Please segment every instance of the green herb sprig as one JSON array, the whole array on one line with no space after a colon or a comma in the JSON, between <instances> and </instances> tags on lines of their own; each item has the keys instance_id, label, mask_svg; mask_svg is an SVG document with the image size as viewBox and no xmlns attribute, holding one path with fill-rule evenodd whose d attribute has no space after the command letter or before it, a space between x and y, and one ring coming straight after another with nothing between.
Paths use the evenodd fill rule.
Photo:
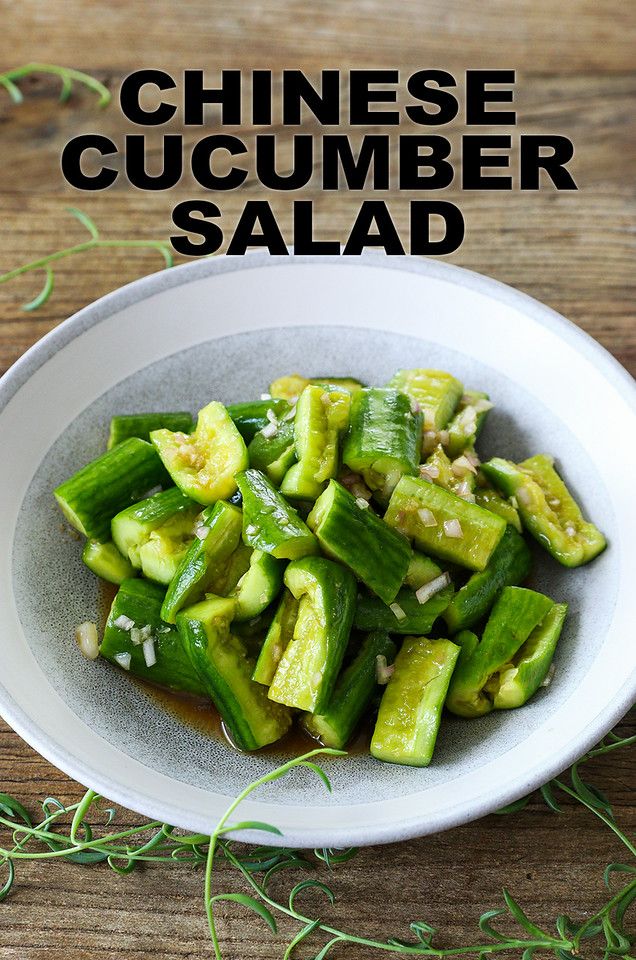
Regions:
<instances>
[{"instance_id":1,"label":"green herb sprig","mask_svg":"<svg viewBox=\"0 0 636 960\"><path fill-rule=\"evenodd\" d=\"M81 71L56 65L35 62L31 62L0 74L0 86L6 89L11 99L16 104L23 103L23 95L17 83L26 77L35 74L47 74L61 78L60 102L64 102L69 99L75 82L85 86L90 90L98 95L98 107L105 108L111 102L111 93L105 85L95 78Z\"/></svg>"},{"instance_id":2,"label":"green herb sprig","mask_svg":"<svg viewBox=\"0 0 636 960\"><path fill-rule=\"evenodd\" d=\"M166 267L171 267L174 263L171 247L168 241L162 241L126 239L102 239L95 223L89 215L74 206L66 208L88 231L90 239L52 253L0 275L0 286L24 274L42 270L46 273L44 283L38 295L22 307L23 311L31 312L44 305L49 299L54 288L55 276L52 264L63 259L95 249L132 249L155 250L162 255Z\"/></svg>"},{"instance_id":3,"label":"green herb sprig","mask_svg":"<svg viewBox=\"0 0 636 960\"><path fill-rule=\"evenodd\" d=\"M374 939L340 929L302 909L297 903L308 890L319 891L331 905L336 901L333 886L314 875L295 880L285 901L275 897L270 888L271 878L283 870L295 874L327 867L329 872L355 855L356 850L313 850L313 854L283 846L254 846L237 843L231 836L237 831L260 831L271 836L281 836L277 827L266 823L233 819L242 802L262 786L285 776L293 769L303 767L320 777L327 790L332 788L323 768L315 762L316 756L340 752L321 748L291 760L247 786L230 805L211 835L183 835L167 824L153 821L107 833L116 816L114 807L99 811L100 796L89 790L80 802L67 807L49 796L42 804L44 818L35 826L23 805L8 795L0 794L0 826L12 832L12 846L0 847L0 867L7 872L0 899L6 898L15 883L15 866L20 860L63 859L89 866L105 861L119 874L128 874L140 863L186 864L204 870L204 904L216 960L222 960L222 949L216 923L215 906L222 902L233 902L256 913L275 934L278 930L277 917L292 919L298 928L281 953L284 960L291 960L302 943L321 940L312 960L325 960L338 945L355 944L376 952L399 956L436 957L484 957L513 951L524 960L543 954L565 960L579 954L583 948L599 958L631 960L635 937L627 931L627 913L636 900L636 846L617 824L607 796L582 778L581 767L593 758L635 745L636 736L622 737L612 733L570 768L568 777L557 778L541 788L541 795L551 810L563 813L557 795L561 793L580 803L615 833L632 859L627 863L610 863L602 875L608 890L616 877L628 878L598 911L581 923L565 915L558 916L551 931L535 923L507 890L503 889L503 906L485 911L478 920L480 935L473 944L439 947L440 932L425 920L413 920L409 926L410 938ZM220 860L232 867L245 883L246 893L214 890L215 869ZM515 922L518 933L504 934L496 926L502 917ZM528 802L529 796L498 812L502 813L520 812ZM88 817L99 813L103 822L99 829Z\"/></svg>"}]
</instances>

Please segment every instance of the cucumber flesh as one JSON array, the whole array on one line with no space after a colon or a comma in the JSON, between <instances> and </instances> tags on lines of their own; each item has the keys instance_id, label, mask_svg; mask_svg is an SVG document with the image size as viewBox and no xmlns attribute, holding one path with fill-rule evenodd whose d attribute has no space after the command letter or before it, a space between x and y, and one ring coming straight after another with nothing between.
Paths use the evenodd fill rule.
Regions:
<instances>
[{"instance_id":1,"label":"cucumber flesh","mask_svg":"<svg viewBox=\"0 0 636 960\"><path fill-rule=\"evenodd\" d=\"M279 663L288 645L292 641L299 608L299 602L289 590L285 589L273 620L266 635L258 657L253 675L255 681L265 685L270 686Z\"/></svg>"},{"instance_id":2,"label":"cucumber flesh","mask_svg":"<svg viewBox=\"0 0 636 960\"><path fill-rule=\"evenodd\" d=\"M82 560L93 573L102 579L114 584L121 584L124 580L135 577L136 573L134 568L127 558L122 555L112 541L104 543L92 540L87 540L82 555Z\"/></svg>"},{"instance_id":3,"label":"cucumber flesh","mask_svg":"<svg viewBox=\"0 0 636 960\"><path fill-rule=\"evenodd\" d=\"M111 524L112 538L120 552L127 557L135 569L141 569L141 549L149 540L152 533L178 518L182 521L184 531L189 525L192 536L196 517L200 511L200 507L182 493L178 488L173 487L168 490L157 494L127 508L113 517Z\"/></svg>"},{"instance_id":4,"label":"cucumber flesh","mask_svg":"<svg viewBox=\"0 0 636 960\"><path fill-rule=\"evenodd\" d=\"M295 559L319 552L318 542L305 523L265 476L257 470L251 469L238 475L236 479L243 498L243 540L254 548L270 554L279 559Z\"/></svg>"},{"instance_id":5,"label":"cucumber flesh","mask_svg":"<svg viewBox=\"0 0 636 960\"><path fill-rule=\"evenodd\" d=\"M151 432L151 439L174 482L187 496L204 505L209 505L232 495L236 490L235 474L248 466L247 450L243 439L224 406L214 400L199 412L195 431L190 434L160 430Z\"/></svg>"},{"instance_id":6,"label":"cucumber flesh","mask_svg":"<svg viewBox=\"0 0 636 960\"><path fill-rule=\"evenodd\" d=\"M166 585L170 583L194 538L193 533L194 521L199 509L198 504L193 511L183 511L170 518L158 528L151 532L147 541L139 546L139 556L142 574L150 580Z\"/></svg>"},{"instance_id":7,"label":"cucumber flesh","mask_svg":"<svg viewBox=\"0 0 636 960\"><path fill-rule=\"evenodd\" d=\"M284 563L270 555L258 550L254 550L251 555L249 568L242 576L233 592L236 602L235 620L240 622L252 619L260 614L276 597L280 591L283 583Z\"/></svg>"}]
</instances>

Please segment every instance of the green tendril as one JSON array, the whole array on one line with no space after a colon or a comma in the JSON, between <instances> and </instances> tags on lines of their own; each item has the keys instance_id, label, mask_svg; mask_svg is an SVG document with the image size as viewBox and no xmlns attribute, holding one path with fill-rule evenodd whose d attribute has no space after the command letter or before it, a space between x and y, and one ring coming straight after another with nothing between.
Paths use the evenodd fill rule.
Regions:
<instances>
[{"instance_id":1,"label":"green tendril","mask_svg":"<svg viewBox=\"0 0 636 960\"><path fill-rule=\"evenodd\" d=\"M283 949L282 960L293 960L301 946L318 939L312 960L327 960L338 945L355 944L371 951L399 956L484 958L512 952L523 960L532 960L540 954L568 960L585 949L586 955L633 960L634 935L629 932L629 912L636 902L636 846L618 825L607 797L581 776L581 767L597 757L634 745L636 738L611 734L570 768L569 774L546 784L538 793L551 811L563 813L556 794L561 793L580 803L611 830L635 860L631 863L615 862L607 866L601 879L612 894L602 908L581 923L565 915L558 916L551 931L536 923L506 888L502 893L502 906L484 911L477 921L480 938L476 943L452 947L438 947L438 930L422 919L410 922L407 938L374 939L336 928L300 904L320 903L321 913L335 904L335 889L315 875L297 880L298 871L311 872L321 867L331 873L356 855L355 847L343 850L317 849L312 853L281 846L246 844L233 839L237 831L281 836L277 826L235 817L239 807L254 792L296 770L312 773L329 789L330 783L316 757L342 753L322 748L291 760L247 786L230 805L210 835L178 832L173 826L154 821L118 830L110 828L116 817L114 808L100 809L100 797L89 790L78 803L66 806L50 796L41 803L44 819L35 825L25 807L9 795L0 793L0 827L11 834L13 846L0 847L0 902L8 896L15 882L17 862L24 859L65 859L88 867L104 862L116 873L126 876L141 862L183 864L204 870L204 905L216 960L223 958L214 909L221 905L249 910L276 935L279 916L294 922L297 928ZM221 859L245 882L244 892L214 890L215 866ZM270 879L285 870L293 877L288 894L283 899L270 892ZM519 812L530 798L525 798L498 812ZM504 933L498 928L502 920L514 924L514 933ZM623 878L626 882L612 893L612 887Z\"/></svg>"},{"instance_id":2,"label":"green tendril","mask_svg":"<svg viewBox=\"0 0 636 960\"><path fill-rule=\"evenodd\" d=\"M61 81L60 101L65 102L70 98L74 82L86 87L98 96L98 107L105 108L111 102L111 93L105 85L92 76L81 71L50 64L32 62L0 74L0 85L6 89L12 101L16 104L20 104L23 100L23 95L16 82L34 74L46 74L59 77Z\"/></svg>"},{"instance_id":3,"label":"green tendril","mask_svg":"<svg viewBox=\"0 0 636 960\"><path fill-rule=\"evenodd\" d=\"M44 305L49 299L54 289L55 275L51 264L94 249L128 249L155 250L161 254L166 268L173 266L174 261L169 241L136 240L132 239L102 239L94 222L86 213L74 207L68 207L68 211L90 234L89 240L59 250L0 275L0 286L24 274L43 270L45 274L45 281L38 295L21 308L25 311L31 312Z\"/></svg>"}]
</instances>

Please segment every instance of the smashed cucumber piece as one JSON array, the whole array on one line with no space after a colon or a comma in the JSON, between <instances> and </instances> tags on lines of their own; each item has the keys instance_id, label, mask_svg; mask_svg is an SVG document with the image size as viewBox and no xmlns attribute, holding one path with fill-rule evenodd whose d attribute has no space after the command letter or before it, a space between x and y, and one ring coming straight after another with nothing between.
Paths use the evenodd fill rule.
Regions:
<instances>
[{"instance_id":1,"label":"smashed cucumber piece","mask_svg":"<svg viewBox=\"0 0 636 960\"><path fill-rule=\"evenodd\" d=\"M148 578L160 583L168 584L194 536L195 519L201 508L177 488L170 488L129 507L117 514L110 523L113 541L123 556L127 557L134 568L142 571Z\"/></svg>"},{"instance_id":2,"label":"smashed cucumber piece","mask_svg":"<svg viewBox=\"0 0 636 960\"><path fill-rule=\"evenodd\" d=\"M109 450L130 437L136 437L149 442L152 431L164 428L173 431L191 432L193 428L192 415L188 412L161 412L159 413L148 413L121 415L114 416L111 420L107 448Z\"/></svg>"},{"instance_id":3,"label":"smashed cucumber piece","mask_svg":"<svg viewBox=\"0 0 636 960\"><path fill-rule=\"evenodd\" d=\"M450 374L444 371L425 369L404 369L396 372L389 385L405 394L418 405L423 417L423 431L438 431L446 427L458 406L464 391L462 383Z\"/></svg>"},{"instance_id":4,"label":"smashed cucumber piece","mask_svg":"<svg viewBox=\"0 0 636 960\"><path fill-rule=\"evenodd\" d=\"M364 385L358 380L348 377L335 377L329 376L313 378L307 378L297 374L293 374L276 379L270 385L269 392L272 398L281 398L286 400L290 403L295 403L305 388L310 384L325 387L339 387L353 393L361 389Z\"/></svg>"},{"instance_id":5,"label":"smashed cucumber piece","mask_svg":"<svg viewBox=\"0 0 636 960\"><path fill-rule=\"evenodd\" d=\"M212 597L181 611L177 617L177 629L205 688L218 710L231 741L241 750L256 750L279 739L288 731L292 721L291 713L287 708L268 699L266 689L251 679L254 663L241 639L229 632L235 609L235 601L227 598Z\"/></svg>"},{"instance_id":6,"label":"smashed cucumber piece","mask_svg":"<svg viewBox=\"0 0 636 960\"><path fill-rule=\"evenodd\" d=\"M294 424L294 443L297 462L290 467L281 483L281 493L290 498L304 500L316 500L325 487L327 482L336 476L338 469L340 440L348 427L351 402L350 392L336 389L328 389L315 385L309 385L303 391L297 403Z\"/></svg>"},{"instance_id":7,"label":"smashed cucumber piece","mask_svg":"<svg viewBox=\"0 0 636 960\"><path fill-rule=\"evenodd\" d=\"M318 541L296 511L263 474L253 468L238 475L236 480L243 499L243 539L250 546L280 559L295 559L312 554L318 553Z\"/></svg>"},{"instance_id":8,"label":"smashed cucumber piece","mask_svg":"<svg viewBox=\"0 0 636 960\"><path fill-rule=\"evenodd\" d=\"M383 695L370 747L371 756L382 761L415 766L427 766L432 758L447 690L460 650L456 644L446 639L429 640L423 637L406 637L395 660L394 669Z\"/></svg>"},{"instance_id":9,"label":"smashed cucumber piece","mask_svg":"<svg viewBox=\"0 0 636 960\"><path fill-rule=\"evenodd\" d=\"M242 576L232 594L236 601L235 621L241 622L255 618L274 600L282 588L284 568L284 562L270 555L259 550L254 550L251 555L249 568Z\"/></svg>"},{"instance_id":10,"label":"smashed cucumber piece","mask_svg":"<svg viewBox=\"0 0 636 960\"><path fill-rule=\"evenodd\" d=\"M312 713L319 713L326 707L332 694L347 646L355 609L356 586L354 576L340 565L321 557L307 557L289 564L285 573L285 585L300 602L292 639L281 657L269 689L269 699Z\"/></svg>"},{"instance_id":11,"label":"smashed cucumber piece","mask_svg":"<svg viewBox=\"0 0 636 960\"><path fill-rule=\"evenodd\" d=\"M82 555L82 559L86 566L96 575L102 579L114 584L121 584L124 580L135 577L136 572L129 560L123 556L112 541L102 543L98 541L88 540L85 545Z\"/></svg>"},{"instance_id":12,"label":"smashed cucumber piece","mask_svg":"<svg viewBox=\"0 0 636 960\"><path fill-rule=\"evenodd\" d=\"M210 505L220 500L229 498L236 490L235 474L248 467L248 457L245 442L223 404L213 401L199 412L195 431L190 434L163 429L151 432L151 440L175 484L185 494L200 504Z\"/></svg>"},{"instance_id":13,"label":"smashed cucumber piece","mask_svg":"<svg viewBox=\"0 0 636 960\"><path fill-rule=\"evenodd\" d=\"M298 615L299 601L289 590L285 588L275 615L270 625L259 654L253 676L254 680L267 686L270 685L282 656L293 637L294 629Z\"/></svg>"}]
</instances>

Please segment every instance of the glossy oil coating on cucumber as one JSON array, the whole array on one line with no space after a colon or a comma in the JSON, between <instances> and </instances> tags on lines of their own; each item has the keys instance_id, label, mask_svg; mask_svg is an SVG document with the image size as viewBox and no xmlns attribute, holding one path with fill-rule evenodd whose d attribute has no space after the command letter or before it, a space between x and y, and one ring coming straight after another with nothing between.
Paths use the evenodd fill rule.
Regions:
<instances>
[{"instance_id":1,"label":"glossy oil coating on cucumber","mask_svg":"<svg viewBox=\"0 0 636 960\"><path fill-rule=\"evenodd\" d=\"M393 530L376 515L366 503L364 507L340 484L332 480L324 493L320 496L308 517L308 526L313 529L324 552L347 567L386 604L393 601L407 574L412 556L411 548L405 538Z\"/></svg>"},{"instance_id":2,"label":"glossy oil coating on cucumber","mask_svg":"<svg viewBox=\"0 0 636 960\"><path fill-rule=\"evenodd\" d=\"M288 645L292 640L295 626L298 615L299 601L289 590L285 588L275 615L269 627L258 656L253 676L254 680L265 685L270 686L279 663Z\"/></svg>"},{"instance_id":3,"label":"glossy oil coating on cucumber","mask_svg":"<svg viewBox=\"0 0 636 960\"><path fill-rule=\"evenodd\" d=\"M174 623L177 612L183 607L191 604L202 598L205 592L221 593L233 588L249 565L249 556L241 555L245 563L236 571L236 580L229 585L227 581L228 569L232 568L231 559L241 544L242 512L235 506L223 500L208 508L201 515L198 534L183 557L169 585L162 608L162 616L168 623Z\"/></svg>"},{"instance_id":4,"label":"glossy oil coating on cucumber","mask_svg":"<svg viewBox=\"0 0 636 960\"><path fill-rule=\"evenodd\" d=\"M285 564L271 555L255 549L251 554L249 568L242 576L232 594L236 601L235 620L241 622L255 618L273 602L282 588L284 568Z\"/></svg>"},{"instance_id":5,"label":"glossy oil coating on cucumber","mask_svg":"<svg viewBox=\"0 0 636 960\"><path fill-rule=\"evenodd\" d=\"M352 661L341 673L327 707L322 714L305 714L302 722L308 732L325 746L338 749L344 748L353 736L378 689L377 672L377 661L380 656L389 665L393 662L397 648L386 632L376 631L365 637Z\"/></svg>"},{"instance_id":6,"label":"glossy oil coating on cucumber","mask_svg":"<svg viewBox=\"0 0 636 960\"><path fill-rule=\"evenodd\" d=\"M151 439L175 484L185 494L200 504L209 505L232 495L236 490L235 474L248 466L247 448L242 437L223 404L213 401L199 412L195 431L190 434L165 430L156 430L151 433Z\"/></svg>"},{"instance_id":7,"label":"glossy oil coating on cucumber","mask_svg":"<svg viewBox=\"0 0 636 960\"><path fill-rule=\"evenodd\" d=\"M338 471L340 441L348 427L352 395L347 391L334 388L325 389L321 386L309 384L302 392L297 402L294 423L294 443L297 462L292 465L284 477L280 488L282 494L295 500L316 500L329 480L335 477Z\"/></svg>"},{"instance_id":8,"label":"glossy oil coating on cucumber","mask_svg":"<svg viewBox=\"0 0 636 960\"><path fill-rule=\"evenodd\" d=\"M117 513L134 502L139 500L149 491L158 486L169 486L172 482L152 445L138 438L130 438L87 465L55 489L54 496L68 521L81 533L92 540L105 541L110 539L111 520Z\"/></svg>"},{"instance_id":9,"label":"glossy oil coating on cucumber","mask_svg":"<svg viewBox=\"0 0 636 960\"><path fill-rule=\"evenodd\" d=\"M475 635L468 632L469 645L464 646L462 634L457 635L462 647L462 652L450 685L446 705L451 712L466 717L476 717L492 711L499 682L495 677L513 661L518 651L554 606L553 601L544 595L528 589L509 585L502 590L492 610L481 639L476 645L471 638Z\"/></svg>"},{"instance_id":10,"label":"glossy oil coating on cucumber","mask_svg":"<svg viewBox=\"0 0 636 960\"><path fill-rule=\"evenodd\" d=\"M243 498L243 539L250 546L280 559L297 559L304 556L318 553L318 543L311 531L295 510L263 474L251 468L237 476L237 483Z\"/></svg>"},{"instance_id":11,"label":"glossy oil coating on cucumber","mask_svg":"<svg viewBox=\"0 0 636 960\"><path fill-rule=\"evenodd\" d=\"M398 390L387 388L365 388L354 395L351 406L351 423L343 448L343 461L352 470L361 474L370 490L377 492L386 502L402 474L417 474L420 457L422 426L422 414L412 412L410 399Z\"/></svg>"},{"instance_id":12,"label":"glossy oil coating on cucumber","mask_svg":"<svg viewBox=\"0 0 636 960\"><path fill-rule=\"evenodd\" d=\"M356 587L353 575L340 565L321 557L307 557L289 564L285 573L285 585L300 603L291 642L287 646L280 660L269 689L269 696L272 700L312 713L321 712L327 705L332 694L347 646L355 610Z\"/></svg>"},{"instance_id":13,"label":"glossy oil coating on cucumber","mask_svg":"<svg viewBox=\"0 0 636 960\"><path fill-rule=\"evenodd\" d=\"M502 518L432 483L414 477L403 477L395 489L385 516L385 522L412 540L419 549L441 559L475 570L483 570L506 529L506 523Z\"/></svg>"},{"instance_id":14,"label":"glossy oil coating on cucumber","mask_svg":"<svg viewBox=\"0 0 636 960\"><path fill-rule=\"evenodd\" d=\"M249 656L242 640L230 633L230 624L234 615L234 600L213 597L182 610L177 617L177 629L205 688L218 710L232 743L241 750L256 750L281 738L291 726L291 714L287 708L268 699L266 688L252 680L254 661Z\"/></svg>"},{"instance_id":15,"label":"glossy oil coating on cucumber","mask_svg":"<svg viewBox=\"0 0 636 960\"><path fill-rule=\"evenodd\" d=\"M400 590L390 607L377 597L362 593L358 594L354 625L358 630L383 630L390 633L427 635L438 618L444 613L453 595L453 587L449 584L435 594L423 604L419 602L413 590L406 588Z\"/></svg>"},{"instance_id":16,"label":"glossy oil coating on cucumber","mask_svg":"<svg viewBox=\"0 0 636 960\"><path fill-rule=\"evenodd\" d=\"M546 455L537 455L517 465L500 458L495 458L482 465L482 469L487 478L507 496L515 497L524 527L550 554L564 566L575 567L589 562L606 548L606 540L600 530L592 523L585 520L580 508L554 467L553 459Z\"/></svg>"},{"instance_id":17,"label":"glossy oil coating on cucumber","mask_svg":"<svg viewBox=\"0 0 636 960\"><path fill-rule=\"evenodd\" d=\"M107 446L109 450L118 444L131 437L137 437L149 442L151 431L163 429L188 433L193 429L193 421L190 412L165 412L163 413L148 413L121 415L115 416L110 421L109 437Z\"/></svg>"},{"instance_id":18,"label":"glossy oil coating on cucumber","mask_svg":"<svg viewBox=\"0 0 636 960\"><path fill-rule=\"evenodd\" d=\"M207 697L207 692L176 629L163 621L161 617L161 607L164 595L162 588L142 579L132 579L123 582L112 604L100 649L101 656L137 677L163 687L201 697Z\"/></svg>"},{"instance_id":19,"label":"glossy oil coating on cucumber","mask_svg":"<svg viewBox=\"0 0 636 960\"><path fill-rule=\"evenodd\" d=\"M406 637L395 660L394 670L383 695L370 747L372 756L382 761L417 766L427 766L432 758L447 690L460 650L454 643L446 639L430 640L423 637Z\"/></svg>"},{"instance_id":20,"label":"glossy oil coating on cucumber","mask_svg":"<svg viewBox=\"0 0 636 960\"><path fill-rule=\"evenodd\" d=\"M488 613L501 589L506 586L522 584L529 575L531 567L531 553L524 540L513 527L509 525L483 571L474 573L455 595L445 610L443 616L451 633L466 629L477 623Z\"/></svg>"}]
</instances>

